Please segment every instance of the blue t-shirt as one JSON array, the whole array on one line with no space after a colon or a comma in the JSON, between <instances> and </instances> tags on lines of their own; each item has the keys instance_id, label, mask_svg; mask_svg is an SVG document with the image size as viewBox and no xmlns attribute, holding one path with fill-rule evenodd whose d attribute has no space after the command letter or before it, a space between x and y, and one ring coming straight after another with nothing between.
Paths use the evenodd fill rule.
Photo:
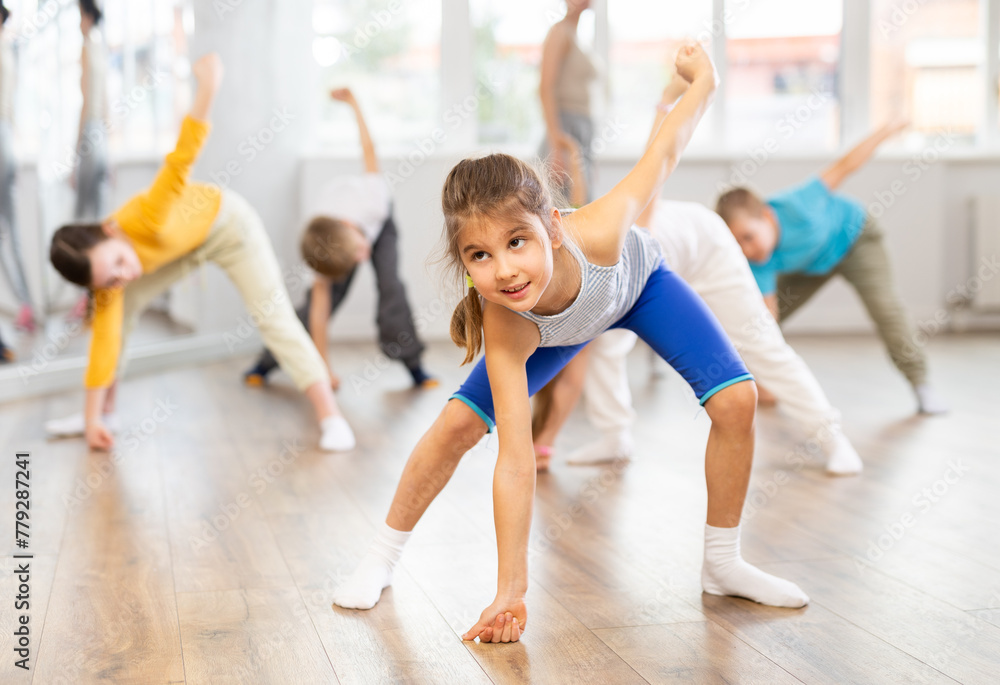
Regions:
<instances>
[{"instance_id":1,"label":"blue t-shirt","mask_svg":"<svg viewBox=\"0 0 1000 685\"><path fill-rule=\"evenodd\" d=\"M828 273L842 260L859 236L867 217L864 207L857 201L832 193L819 177L813 177L800 185L770 197L767 201L775 213L780 229L779 241L767 262L749 264L762 294L767 295L775 293L778 275L789 273L820 275Z\"/></svg>"}]
</instances>

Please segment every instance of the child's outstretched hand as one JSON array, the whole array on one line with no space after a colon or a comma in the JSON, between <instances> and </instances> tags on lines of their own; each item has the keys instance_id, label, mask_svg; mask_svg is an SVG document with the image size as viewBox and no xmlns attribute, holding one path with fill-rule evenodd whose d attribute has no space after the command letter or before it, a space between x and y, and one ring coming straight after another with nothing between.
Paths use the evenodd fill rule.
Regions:
<instances>
[{"instance_id":1,"label":"child's outstretched hand","mask_svg":"<svg viewBox=\"0 0 1000 685\"><path fill-rule=\"evenodd\" d=\"M700 44L695 43L681 47L675 60L675 67L678 75L690 84L700 77L711 76L716 80L715 69L708 55Z\"/></svg>"},{"instance_id":2,"label":"child's outstretched hand","mask_svg":"<svg viewBox=\"0 0 1000 685\"><path fill-rule=\"evenodd\" d=\"M331 90L330 95L332 99L350 104L355 102L355 98L352 92L349 88L339 88Z\"/></svg>"},{"instance_id":3,"label":"child's outstretched hand","mask_svg":"<svg viewBox=\"0 0 1000 685\"><path fill-rule=\"evenodd\" d=\"M105 451L110 450L114 445L114 439L111 433L103 422L98 421L94 423L87 425L85 429L85 436L89 447L94 450Z\"/></svg>"},{"instance_id":4,"label":"child's outstretched hand","mask_svg":"<svg viewBox=\"0 0 1000 685\"><path fill-rule=\"evenodd\" d=\"M200 86L211 89L213 91L217 91L221 84L224 73L224 67L220 56L216 53L209 53L204 55L193 63L191 69Z\"/></svg>"}]
</instances>

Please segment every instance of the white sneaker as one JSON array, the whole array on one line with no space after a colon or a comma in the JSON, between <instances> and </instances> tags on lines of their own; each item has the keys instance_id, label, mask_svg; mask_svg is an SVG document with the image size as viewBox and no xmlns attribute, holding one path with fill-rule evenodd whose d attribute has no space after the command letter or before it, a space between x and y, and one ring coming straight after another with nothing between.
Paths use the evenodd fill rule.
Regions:
<instances>
[{"instance_id":1,"label":"white sneaker","mask_svg":"<svg viewBox=\"0 0 1000 685\"><path fill-rule=\"evenodd\" d=\"M319 446L323 451L348 451L356 447L356 440L352 430L343 416L329 416L321 422L321 436Z\"/></svg>"},{"instance_id":2,"label":"white sneaker","mask_svg":"<svg viewBox=\"0 0 1000 685\"><path fill-rule=\"evenodd\" d=\"M634 444L631 434L626 431L616 435L606 435L595 443L578 449L567 456L567 464L581 466L598 465L618 461L631 459L634 449Z\"/></svg>"},{"instance_id":3,"label":"white sneaker","mask_svg":"<svg viewBox=\"0 0 1000 685\"><path fill-rule=\"evenodd\" d=\"M48 420L44 425L44 429L50 438L59 438L80 437L85 434L85 420L82 412L57 419ZM113 432L117 432L119 427L116 415L112 413L103 415L103 420L107 428Z\"/></svg>"},{"instance_id":4,"label":"white sneaker","mask_svg":"<svg viewBox=\"0 0 1000 685\"><path fill-rule=\"evenodd\" d=\"M937 394L928 383L913 387L918 401L918 413L932 415L948 413L949 409L947 405Z\"/></svg>"},{"instance_id":5,"label":"white sneaker","mask_svg":"<svg viewBox=\"0 0 1000 685\"><path fill-rule=\"evenodd\" d=\"M825 446L825 452L827 456L826 471L832 475L843 476L860 474L863 469L863 462L851 443L844 434L837 430L829 444Z\"/></svg>"}]
</instances>

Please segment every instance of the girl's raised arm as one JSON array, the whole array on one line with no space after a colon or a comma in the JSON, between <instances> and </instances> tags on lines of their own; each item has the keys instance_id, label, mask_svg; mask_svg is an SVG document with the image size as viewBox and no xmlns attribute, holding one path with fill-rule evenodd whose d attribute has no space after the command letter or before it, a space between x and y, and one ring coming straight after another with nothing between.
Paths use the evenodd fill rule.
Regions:
<instances>
[{"instance_id":1,"label":"girl's raised arm","mask_svg":"<svg viewBox=\"0 0 1000 685\"><path fill-rule=\"evenodd\" d=\"M664 88L660 102L657 106L657 113L646 144L646 150L650 147L655 139L658 132L666 117L677 101L687 90L690 84L675 74ZM650 228L655 213L659 197L658 189L635 222L639 227Z\"/></svg>"},{"instance_id":2,"label":"girl's raised arm","mask_svg":"<svg viewBox=\"0 0 1000 685\"><path fill-rule=\"evenodd\" d=\"M597 264L611 265L616 263L620 257L626 234L675 168L696 127L711 103L717 84L717 77L713 64L704 49L699 44L682 47L675 62L677 73L691 86L670 113L666 116L642 157L629 173L609 192L572 215L572 223L580 236L589 260Z\"/></svg>"}]
</instances>

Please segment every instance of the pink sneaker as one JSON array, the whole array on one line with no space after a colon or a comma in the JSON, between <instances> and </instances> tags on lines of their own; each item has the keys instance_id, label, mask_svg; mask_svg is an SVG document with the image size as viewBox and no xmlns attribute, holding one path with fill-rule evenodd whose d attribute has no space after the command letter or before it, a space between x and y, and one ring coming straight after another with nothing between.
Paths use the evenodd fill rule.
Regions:
<instances>
[{"instance_id":1,"label":"pink sneaker","mask_svg":"<svg viewBox=\"0 0 1000 685\"><path fill-rule=\"evenodd\" d=\"M33 310L30 304L25 303L21 307L15 321L15 327L29 333L34 333L36 329L36 322Z\"/></svg>"}]
</instances>

